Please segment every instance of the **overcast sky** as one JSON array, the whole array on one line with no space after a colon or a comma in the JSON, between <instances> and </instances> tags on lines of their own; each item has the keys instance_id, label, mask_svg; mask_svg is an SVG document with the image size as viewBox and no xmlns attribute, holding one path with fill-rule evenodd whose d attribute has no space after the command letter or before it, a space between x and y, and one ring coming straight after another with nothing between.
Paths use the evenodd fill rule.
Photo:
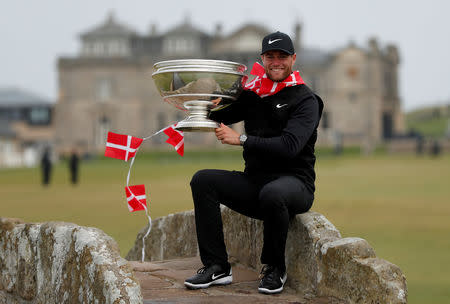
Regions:
<instances>
[{"instance_id":1,"label":"overcast sky","mask_svg":"<svg viewBox=\"0 0 450 304\"><path fill-rule=\"evenodd\" d=\"M359 46L366 47L369 37L377 37L381 48L390 43L398 45L400 56L400 95L404 109L409 110L422 105L450 102L450 1L444 0L400 0L396 1L388 0L369 1L359 0L312 0L258 1L226 0L222 1L205 0L171 1L131 0L76 0L71 1L51 0L30 1L26 0L0 0L0 87L20 87L46 98L55 99L57 95L57 83L56 62L59 55L76 55L80 47L79 34L94 27L103 22L110 11L114 12L118 20L134 28L141 33L147 32L153 23L162 32L182 22L188 15L194 25L210 33L214 31L216 23L222 23L224 34L231 33L241 25L250 22L263 24L270 30L280 30L292 35L294 24L298 19L303 25L303 42L304 46L330 50L345 46L352 40Z\"/></svg>"}]
</instances>

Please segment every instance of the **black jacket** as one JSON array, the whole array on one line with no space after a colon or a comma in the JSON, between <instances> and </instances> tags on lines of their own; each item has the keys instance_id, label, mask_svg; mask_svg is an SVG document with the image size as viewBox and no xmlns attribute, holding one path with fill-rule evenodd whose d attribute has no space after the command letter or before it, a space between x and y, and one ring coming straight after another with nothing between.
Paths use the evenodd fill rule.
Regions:
<instances>
[{"instance_id":1,"label":"black jacket","mask_svg":"<svg viewBox=\"0 0 450 304\"><path fill-rule=\"evenodd\" d=\"M243 91L236 102L228 106L211 112L210 118L216 121L230 124L244 120L245 130L248 138L244 145L243 155L245 162L245 172L252 174L293 175L301 179L313 194L315 188L314 184L315 178L314 166L315 162L314 148L317 137L317 129L323 109L323 103L319 96L315 95L305 84L285 88L276 94L261 99L257 94L251 91Z\"/></svg>"}]
</instances>

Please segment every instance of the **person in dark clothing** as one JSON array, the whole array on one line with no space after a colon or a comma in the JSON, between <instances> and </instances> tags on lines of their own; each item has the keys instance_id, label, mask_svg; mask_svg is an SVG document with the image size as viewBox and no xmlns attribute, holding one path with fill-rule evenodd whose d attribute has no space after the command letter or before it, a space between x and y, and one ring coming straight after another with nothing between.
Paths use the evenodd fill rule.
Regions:
<instances>
[{"instance_id":1,"label":"person in dark clothing","mask_svg":"<svg viewBox=\"0 0 450 304\"><path fill-rule=\"evenodd\" d=\"M440 155L441 151L441 146L438 140L434 140L432 145L431 148L431 155L434 157L436 157Z\"/></svg>"},{"instance_id":2,"label":"person in dark clothing","mask_svg":"<svg viewBox=\"0 0 450 304\"><path fill-rule=\"evenodd\" d=\"M71 180L71 182L74 186L75 185L78 183L78 175L79 161L79 157L76 150L74 150L76 149L72 150L69 160L69 168Z\"/></svg>"},{"instance_id":3,"label":"person in dark clothing","mask_svg":"<svg viewBox=\"0 0 450 304\"><path fill-rule=\"evenodd\" d=\"M423 155L424 151L424 140L423 135L422 137L421 135L417 137L416 142L416 154L419 155Z\"/></svg>"},{"instance_id":4,"label":"person in dark clothing","mask_svg":"<svg viewBox=\"0 0 450 304\"><path fill-rule=\"evenodd\" d=\"M194 203L197 237L201 260L204 266L193 276L185 280L185 286L191 289L204 288L217 284L228 284L232 282L232 273L225 247L220 209L220 203L248 217L263 220L264 229L261 262L264 266L258 292L270 294L281 292L286 281L285 246L290 218L311 208L314 199L315 163L314 147L317 137L317 130L324 103L304 83L298 71L291 71L297 57L292 42L288 35L276 31L263 39L261 57L263 66L255 64L251 73L259 76L247 85L235 103L211 112L210 118L222 124L215 131L217 138L224 144L243 146L244 172L207 169L197 172L190 181ZM246 134L240 134L226 126L243 120Z\"/></svg>"},{"instance_id":5,"label":"person in dark clothing","mask_svg":"<svg viewBox=\"0 0 450 304\"><path fill-rule=\"evenodd\" d=\"M42 180L43 187L44 186L48 186L50 182L50 179L52 167L50 152L50 148L46 148L41 159Z\"/></svg>"}]
</instances>

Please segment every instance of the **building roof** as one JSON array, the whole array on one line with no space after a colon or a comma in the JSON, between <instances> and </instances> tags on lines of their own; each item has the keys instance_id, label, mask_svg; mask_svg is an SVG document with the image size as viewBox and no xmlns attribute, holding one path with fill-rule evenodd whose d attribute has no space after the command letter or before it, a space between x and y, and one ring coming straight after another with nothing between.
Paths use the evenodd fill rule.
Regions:
<instances>
[{"instance_id":1,"label":"building roof","mask_svg":"<svg viewBox=\"0 0 450 304\"><path fill-rule=\"evenodd\" d=\"M319 49L311 48L302 48L298 53L297 62L302 66L320 66L326 64L331 57L332 56L330 52L327 52Z\"/></svg>"},{"instance_id":2,"label":"building roof","mask_svg":"<svg viewBox=\"0 0 450 304\"><path fill-rule=\"evenodd\" d=\"M52 105L55 103L52 101L38 96L33 93L21 89L15 88L0 88L0 107L11 107L34 106L47 106Z\"/></svg>"},{"instance_id":3,"label":"building roof","mask_svg":"<svg viewBox=\"0 0 450 304\"><path fill-rule=\"evenodd\" d=\"M243 32L248 31L253 32L263 37L269 34L271 31L269 30L263 25L258 24L254 23L248 23L240 26L229 35L228 37L233 37L241 35Z\"/></svg>"},{"instance_id":4,"label":"building roof","mask_svg":"<svg viewBox=\"0 0 450 304\"><path fill-rule=\"evenodd\" d=\"M117 22L113 13L110 13L104 23L86 32L81 34L81 38L88 38L102 36L128 36L138 34L135 30L127 25Z\"/></svg>"},{"instance_id":5,"label":"building roof","mask_svg":"<svg viewBox=\"0 0 450 304\"><path fill-rule=\"evenodd\" d=\"M203 36L207 36L207 34L194 26L189 18L187 17L184 21L184 22L176 26L165 33L165 36L169 35L180 34L193 34Z\"/></svg>"}]
</instances>

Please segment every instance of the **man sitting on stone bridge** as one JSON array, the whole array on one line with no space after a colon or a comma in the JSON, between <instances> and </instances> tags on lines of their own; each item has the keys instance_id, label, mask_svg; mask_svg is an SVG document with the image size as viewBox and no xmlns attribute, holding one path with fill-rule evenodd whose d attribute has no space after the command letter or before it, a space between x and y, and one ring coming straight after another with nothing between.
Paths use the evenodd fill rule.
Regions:
<instances>
[{"instance_id":1,"label":"man sitting on stone bridge","mask_svg":"<svg viewBox=\"0 0 450 304\"><path fill-rule=\"evenodd\" d=\"M255 64L252 71L257 77L245 86L245 89L236 102L226 107L211 112L210 118L222 124L215 131L216 136L223 144L243 146L243 155L245 162L245 172L206 169L198 172L192 177L191 186L195 210L197 237L201 260L204 266L193 276L185 280L185 286L191 289L206 288L212 285L232 283L232 272L225 247L220 207L223 204L240 213L264 221L264 243L261 256L261 263L265 265L262 271L262 278L258 288L258 292L270 294L282 292L286 280L285 247L290 217L310 210L314 199L315 163L314 147L317 137L317 130L324 103L304 83L298 71L292 71L296 56L293 44L289 36L279 31L263 37L261 57L263 65ZM224 124L236 123L243 120L246 133L241 135Z\"/></svg>"}]
</instances>

